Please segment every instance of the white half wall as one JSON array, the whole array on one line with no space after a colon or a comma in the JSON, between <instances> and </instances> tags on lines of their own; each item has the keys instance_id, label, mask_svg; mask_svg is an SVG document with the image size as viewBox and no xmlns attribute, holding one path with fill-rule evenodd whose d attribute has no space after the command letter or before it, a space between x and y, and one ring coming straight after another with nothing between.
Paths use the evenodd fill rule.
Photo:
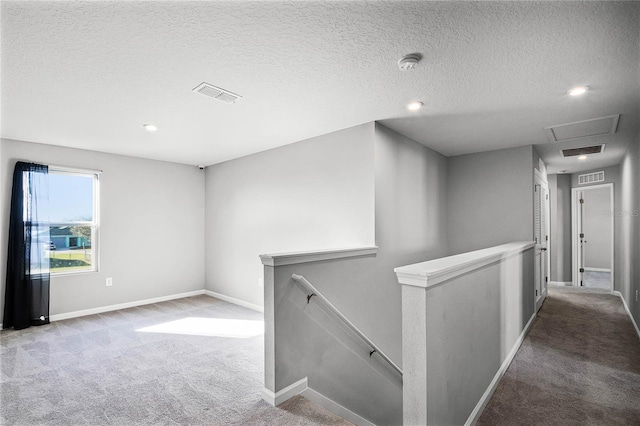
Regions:
<instances>
[{"instance_id":1,"label":"white half wall","mask_svg":"<svg viewBox=\"0 0 640 426\"><path fill-rule=\"evenodd\" d=\"M204 289L204 172L192 166L48 145L2 139L1 144L0 189L3 211L8 210L11 194L12 176L15 163L19 160L104 171L100 176L100 223L99 248L100 270L96 272L52 277L50 314L56 315L195 291ZM0 225L0 260L6 261L9 216L4 211ZM3 264L0 288L0 305L4 307L5 269ZM105 277L113 277L113 286L106 288Z\"/></svg>"},{"instance_id":2,"label":"white half wall","mask_svg":"<svg viewBox=\"0 0 640 426\"><path fill-rule=\"evenodd\" d=\"M374 216L373 123L366 124L208 167L206 171L206 217L205 221L206 247L206 289L256 305L263 306L263 289L260 285L263 274L259 254L374 245Z\"/></svg>"}]
</instances>

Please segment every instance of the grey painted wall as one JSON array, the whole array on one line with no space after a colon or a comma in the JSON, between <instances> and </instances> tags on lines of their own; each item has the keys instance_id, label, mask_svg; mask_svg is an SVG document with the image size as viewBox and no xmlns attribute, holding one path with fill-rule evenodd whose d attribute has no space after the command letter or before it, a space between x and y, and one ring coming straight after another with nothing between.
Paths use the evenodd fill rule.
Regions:
<instances>
[{"instance_id":1,"label":"grey painted wall","mask_svg":"<svg viewBox=\"0 0 640 426\"><path fill-rule=\"evenodd\" d=\"M374 244L374 219L373 122L363 125L208 167L206 171L206 274L206 289L259 306L263 306L263 290L258 284L263 272L259 254L348 247Z\"/></svg>"},{"instance_id":2,"label":"grey painted wall","mask_svg":"<svg viewBox=\"0 0 640 426\"><path fill-rule=\"evenodd\" d=\"M265 306L265 331L270 335L269 326L273 317L275 346L265 341L266 376L264 384L268 387L272 382L276 392L307 376L309 387L372 422L381 425L398 425L402 423L402 383L377 356L369 357L369 349L353 333L349 332L326 311L323 304L313 297L307 305L307 293L291 279L293 273L302 275L360 329L361 322L357 321L365 306L376 302L375 275L375 255L356 258L342 259L266 268L264 272L273 274L273 285L265 275L265 300L273 300L273 304Z\"/></svg>"},{"instance_id":3,"label":"grey painted wall","mask_svg":"<svg viewBox=\"0 0 640 426\"><path fill-rule=\"evenodd\" d=\"M533 241L533 177L534 151L530 145L516 148L450 157L448 172L448 234L450 255L494 246L515 241Z\"/></svg>"},{"instance_id":4,"label":"grey painted wall","mask_svg":"<svg viewBox=\"0 0 640 426\"><path fill-rule=\"evenodd\" d=\"M204 287L204 237L203 233L204 215L204 173L195 167L170 163L54 146L6 140L2 140L0 148L2 161L0 165L1 175L0 195L3 207L10 204L12 174L16 160L24 160L87 169L100 169L104 171L100 178L100 229L99 246L100 268L98 272L55 277L51 278L51 306L49 312L53 315L199 290ZM7 246L8 215L4 214L0 226L0 257L5 263ZM4 306L4 265L0 289L0 306ZM113 287L105 287L105 277L113 277Z\"/></svg>"},{"instance_id":5,"label":"grey painted wall","mask_svg":"<svg viewBox=\"0 0 640 426\"><path fill-rule=\"evenodd\" d=\"M550 196L550 280L558 282L571 282L571 264L572 260L571 255L571 175L558 175L554 174L548 176Z\"/></svg>"},{"instance_id":6,"label":"grey painted wall","mask_svg":"<svg viewBox=\"0 0 640 426\"><path fill-rule=\"evenodd\" d=\"M448 248L446 231L447 219L447 158L377 123L375 137L375 241L379 248L375 266L376 271L374 284L375 295L368 296L369 303L364 308L368 313L363 318L362 326L399 366L402 362L401 339L401 291L393 268L400 266L429 260L448 255Z\"/></svg>"},{"instance_id":7,"label":"grey painted wall","mask_svg":"<svg viewBox=\"0 0 640 426\"><path fill-rule=\"evenodd\" d=\"M631 145L620 166L620 179L621 195L620 206L615 213L616 222L620 224L620 231L617 235L616 245L620 271L616 270L616 288L625 300L635 318L636 323L640 325L640 303L635 300L636 292L640 292L640 233L640 136L639 134L636 143Z\"/></svg>"}]
</instances>

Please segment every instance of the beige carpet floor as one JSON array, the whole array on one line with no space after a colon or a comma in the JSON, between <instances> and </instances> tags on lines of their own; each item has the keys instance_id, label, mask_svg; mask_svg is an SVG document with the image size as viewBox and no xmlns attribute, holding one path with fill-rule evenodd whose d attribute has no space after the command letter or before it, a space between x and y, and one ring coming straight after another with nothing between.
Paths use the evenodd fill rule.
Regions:
<instances>
[{"instance_id":1,"label":"beige carpet floor","mask_svg":"<svg viewBox=\"0 0 640 426\"><path fill-rule=\"evenodd\" d=\"M599 425L640 425L640 340L619 297L601 292L568 288L550 288L549 295L543 305L533 326L480 418L477 425Z\"/></svg>"},{"instance_id":2,"label":"beige carpet floor","mask_svg":"<svg viewBox=\"0 0 640 426\"><path fill-rule=\"evenodd\" d=\"M120 426L157 425L350 425L350 423L299 396L274 409L261 399L263 384L263 314L206 296L198 296L66 320L18 331L4 329L0 334L0 425L116 425Z\"/></svg>"}]
</instances>

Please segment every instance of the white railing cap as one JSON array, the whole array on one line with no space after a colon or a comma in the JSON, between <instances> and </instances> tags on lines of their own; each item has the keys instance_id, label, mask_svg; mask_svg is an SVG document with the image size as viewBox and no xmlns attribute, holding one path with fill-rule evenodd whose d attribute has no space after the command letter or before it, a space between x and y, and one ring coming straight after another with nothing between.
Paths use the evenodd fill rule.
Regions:
<instances>
[{"instance_id":1,"label":"white railing cap","mask_svg":"<svg viewBox=\"0 0 640 426\"><path fill-rule=\"evenodd\" d=\"M377 254L378 247L374 246L361 247L341 248L294 252L271 254L261 254L260 258L264 266L279 266L319 261L362 256L373 255Z\"/></svg>"},{"instance_id":2,"label":"white railing cap","mask_svg":"<svg viewBox=\"0 0 640 426\"><path fill-rule=\"evenodd\" d=\"M479 250L446 257L431 260L419 263L398 267L394 269L399 283L405 285L409 285L427 288L460 275L494 262L518 254L535 246L534 241L525 241L523 242L514 242Z\"/></svg>"}]
</instances>

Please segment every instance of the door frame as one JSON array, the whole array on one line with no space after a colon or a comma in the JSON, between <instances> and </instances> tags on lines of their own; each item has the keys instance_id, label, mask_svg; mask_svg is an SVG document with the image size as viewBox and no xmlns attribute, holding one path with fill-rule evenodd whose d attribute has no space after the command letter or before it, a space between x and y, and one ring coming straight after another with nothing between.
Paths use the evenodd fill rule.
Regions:
<instances>
[{"instance_id":1,"label":"door frame","mask_svg":"<svg viewBox=\"0 0 640 426\"><path fill-rule=\"evenodd\" d=\"M535 196L535 184L540 185L544 195L544 209L540 212L544 217L544 228L542 231L546 238L539 242L537 240L534 249L535 251L541 250L541 256L544 260L544 268L540 271L541 275L540 279L542 284L540 294L534 296L534 302L536 313L540 308L548 293L548 278L550 275L550 214L550 202L548 181L546 175L541 172L537 169L534 169L534 198ZM534 239L535 237L535 222L534 224ZM535 220L535 210L534 212L534 222ZM537 283L534 285L537 287Z\"/></svg>"},{"instance_id":2,"label":"door frame","mask_svg":"<svg viewBox=\"0 0 640 426\"><path fill-rule=\"evenodd\" d=\"M572 230L571 234L572 248L572 286L580 288L578 280L579 273L578 268L578 238L581 219L577 208L578 192L589 190L597 189L605 187L609 189L610 199L610 206L611 246L611 282L609 291L613 294L614 288L614 283L615 259L614 255L615 249L615 220L614 187L614 183L605 183L601 184L583 186L572 188L571 199L571 210Z\"/></svg>"}]
</instances>

